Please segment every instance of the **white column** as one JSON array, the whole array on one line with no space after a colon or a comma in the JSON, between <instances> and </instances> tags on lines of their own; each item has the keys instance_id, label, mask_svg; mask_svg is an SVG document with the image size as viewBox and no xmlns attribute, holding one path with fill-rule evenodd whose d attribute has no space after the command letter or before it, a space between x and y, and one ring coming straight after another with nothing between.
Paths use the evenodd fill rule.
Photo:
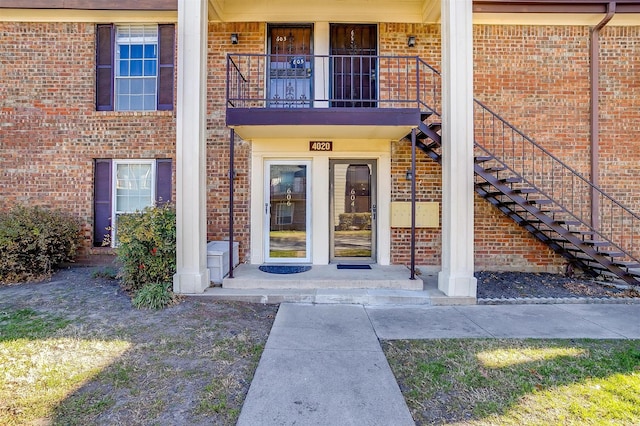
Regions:
<instances>
[{"instance_id":1,"label":"white column","mask_svg":"<svg viewBox=\"0 0 640 426\"><path fill-rule=\"evenodd\" d=\"M472 0L442 0L442 115L443 129L442 184L443 188L442 207L442 269L439 275L438 286L446 295L476 297L476 280L473 275L474 269L474 250L473 143L473 77L472 24Z\"/></svg>"},{"instance_id":2,"label":"white column","mask_svg":"<svg viewBox=\"0 0 640 426\"><path fill-rule=\"evenodd\" d=\"M173 288L175 292L184 294L201 293L209 286L209 272L207 268L206 247L206 104L206 92L207 6L207 0L178 0L178 14L177 39L178 43L177 86L176 176L177 240L177 272L174 276Z\"/></svg>"},{"instance_id":3,"label":"white column","mask_svg":"<svg viewBox=\"0 0 640 426\"><path fill-rule=\"evenodd\" d=\"M314 95L315 99L329 99L329 83L330 79L329 72L329 62L327 57L330 52L330 27L329 22L314 22L314 37L313 54L322 56L316 58L314 64ZM329 101L314 101L314 108L325 108L329 107Z\"/></svg>"}]
</instances>

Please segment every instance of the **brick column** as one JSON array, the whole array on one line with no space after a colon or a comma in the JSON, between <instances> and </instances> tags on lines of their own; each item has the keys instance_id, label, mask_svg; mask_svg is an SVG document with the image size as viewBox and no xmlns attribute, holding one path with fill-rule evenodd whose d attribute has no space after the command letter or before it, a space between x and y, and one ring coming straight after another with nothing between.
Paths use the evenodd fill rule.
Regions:
<instances>
[{"instance_id":1,"label":"brick column","mask_svg":"<svg viewBox=\"0 0 640 426\"><path fill-rule=\"evenodd\" d=\"M442 184L443 188L442 205L442 268L438 280L438 287L448 296L476 297L476 280L473 275L474 269L474 208L473 185L473 85L472 22L472 0L442 0L442 115L443 129Z\"/></svg>"},{"instance_id":2,"label":"brick column","mask_svg":"<svg viewBox=\"0 0 640 426\"><path fill-rule=\"evenodd\" d=\"M177 81L176 181L177 235L177 272L174 276L173 288L176 293L202 293L209 285L209 272L207 268L206 247L206 116L206 57L208 20L207 0L178 0L178 17L177 36L178 46Z\"/></svg>"}]
</instances>

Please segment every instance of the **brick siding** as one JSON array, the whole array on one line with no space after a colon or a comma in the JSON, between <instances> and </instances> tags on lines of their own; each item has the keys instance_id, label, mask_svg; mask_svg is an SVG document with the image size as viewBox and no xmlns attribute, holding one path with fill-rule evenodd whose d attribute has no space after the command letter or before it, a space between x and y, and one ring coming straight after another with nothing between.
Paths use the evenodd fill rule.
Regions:
<instances>
[{"instance_id":1,"label":"brick siding","mask_svg":"<svg viewBox=\"0 0 640 426\"><path fill-rule=\"evenodd\" d=\"M5 206L18 202L52 206L78 215L84 224L85 254L91 252L93 165L94 158L175 158L175 112L95 112L95 24L85 23L0 23L0 185ZM474 26L475 96L564 161L585 175L589 175L589 31L588 27ZM640 27L605 27L601 40L601 120L600 177L602 187L636 210L640 210L640 197L635 190L640 177L639 120ZM207 182L208 240L226 239L228 230L228 175L229 129L225 128L226 53L264 53L266 23L211 23L209 27L207 109ZM475 260L477 269L559 270L564 261L487 203L475 197ZM416 55L440 69L441 44L439 26L395 23L379 25L380 55ZM250 144L237 138L235 146L236 162L235 227L243 261L249 256ZM392 201L409 201L411 187L404 174L410 166L410 143L405 140L392 143ZM441 201L441 167L418 152L418 201ZM441 233L439 229L418 230L417 264L440 265ZM409 263L408 229L392 229L392 263ZM241 44L233 45L229 41L231 33L240 33ZM416 48L406 46L407 35L416 36Z\"/></svg>"},{"instance_id":2,"label":"brick siding","mask_svg":"<svg viewBox=\"0 0 640 426\"><path fill-rule=\"evenodd\" d=\"M4 207L17 203L41 205L62 210L78 216L82 222L85 247L81 255L100 251L92 248L93 204L93 160L97 158L175 158L175 117L173 112L95 112L95 25L84 23L12 23L0 22L0 142L0 182Z\"/></svg>"}]
</instances>

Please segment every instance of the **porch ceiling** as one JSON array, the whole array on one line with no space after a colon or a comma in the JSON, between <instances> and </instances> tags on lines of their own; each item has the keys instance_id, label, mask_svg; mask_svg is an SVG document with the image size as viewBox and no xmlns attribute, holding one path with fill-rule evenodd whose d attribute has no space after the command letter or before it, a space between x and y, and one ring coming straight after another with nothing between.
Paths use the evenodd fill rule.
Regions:
<instances>
[{"instance_id":1,"label":"porch ceiling","mask_svg":"<svg viewBox=\"0 0 640 426\"><path fill-rule=\"evenodd\" d=\"M441 23L441 0L327 0L320 2L303 2L291 0L209 0L209 21L236 22L306 22L310 21L345 22L395 22L418 23ZM550 25L596 25L606 12L606 6L609 0L473 0L473 24ZM640 0L617 0L617 13L610 25L640 25Z\"/></svg>"},{"instance_id":2,"label":"porch ceiling","mask_svg":"<svg viewBox=\"0 0 640 426\"><path fill-rule=\"evenodd\" d=\"M209 20L227 22L307 22L311 18L315 21L342 22L395 22L418 23L435 23L440 21L440 0L329 0L308 2L289 0L209 0Z\"/></svg>"}]
</instances>

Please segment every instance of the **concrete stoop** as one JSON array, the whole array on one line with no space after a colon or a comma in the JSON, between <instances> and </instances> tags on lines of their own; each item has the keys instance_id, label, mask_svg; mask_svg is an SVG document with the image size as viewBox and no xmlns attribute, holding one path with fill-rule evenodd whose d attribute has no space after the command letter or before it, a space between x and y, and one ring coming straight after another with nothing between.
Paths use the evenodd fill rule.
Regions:
<instances>
[{"instance_id":1,"label":"concrete stoop","mask_svg":"<svg viewBox=\"0 0 640 426\"><path fill-rule=\"evenodd\" d=\"M372 270L337 270L334 265L314 266L311 271L298 274L270 274L259 271L257 266L249 265L242 265L234 272L235 278L225 278L222 287L216 286L206 289L204 293L190 296L191 297L273 304L289 302L296 303L331 304L387 305L467 305L476 304L476 299L472 297L449 297L437 288L437 275L422 275L413 280L409 280L409 270L402 266L384 266L372 265Z\"/></svg>"}]
</instances>

